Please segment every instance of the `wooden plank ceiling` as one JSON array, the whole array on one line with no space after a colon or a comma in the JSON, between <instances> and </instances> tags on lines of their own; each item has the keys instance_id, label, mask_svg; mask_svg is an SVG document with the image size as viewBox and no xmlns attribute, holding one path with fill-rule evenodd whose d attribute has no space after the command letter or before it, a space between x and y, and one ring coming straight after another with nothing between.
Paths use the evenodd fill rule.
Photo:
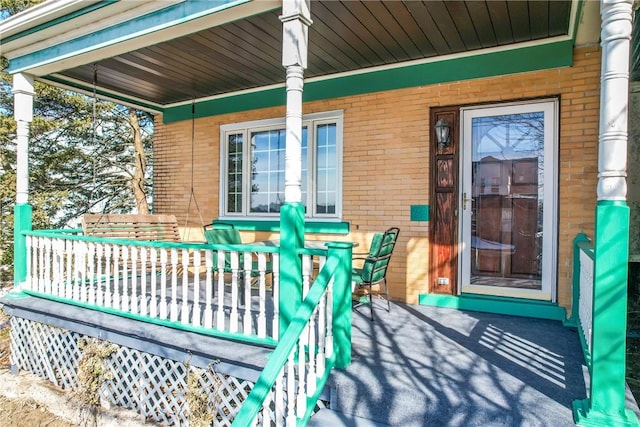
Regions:
<instances>
[{"instance_id":1,"label":"wooden plank ceiling","mask_svg":"<svg viewBox=\"0 0 640 427\"><path fill-rule=\"evenodd\" d=\"M542 39L568 34L571 2L567 0L500 1L496 0L442 1L408 1L347 0L343 1L311 2L312 24L309 34L309 64L305 77L314 77L378 66ZM97 86L164 105L193 99L284 82L284 73L281 63L281 41L282 25L279 20L280 10L275 10L264 14L210 29L100 61L97 65ZM61 72L65 76L83 81L90 85L94 84L94 64L89 64Z\"/></svg>"}]
</instances>

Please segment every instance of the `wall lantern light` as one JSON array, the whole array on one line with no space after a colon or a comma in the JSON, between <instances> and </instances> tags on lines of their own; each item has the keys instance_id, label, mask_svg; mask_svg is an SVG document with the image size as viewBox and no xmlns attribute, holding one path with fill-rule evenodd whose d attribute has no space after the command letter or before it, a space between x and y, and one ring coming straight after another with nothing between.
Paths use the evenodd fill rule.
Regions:
<instances>
[{"instance_id":1,"label":"wall lantern light","mask_svg":"<svg viewBox=\"0 0 640 427\"><path fill-rule=\"evenodd\" d=\"M450 139L450 126L448 122L441 118L436 122L435 126L436 138L440 151L449 146L451 142Z\"/></svg>"}]
</instances>

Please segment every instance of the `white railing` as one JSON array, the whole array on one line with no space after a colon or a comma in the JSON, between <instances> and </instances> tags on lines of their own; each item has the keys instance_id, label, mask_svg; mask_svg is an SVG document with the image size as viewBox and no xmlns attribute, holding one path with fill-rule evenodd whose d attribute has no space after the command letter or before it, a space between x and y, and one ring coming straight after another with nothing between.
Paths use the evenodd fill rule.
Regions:
<instances>
[{"instance_id":1,"label":"white railing","mask_svg":"<svg viewBox=\"0 0 640 427\"><path fill-rule=\"evenodd\" d=\"M588 367L591 368L592 343L594 314L593 312L595 257L593 246L590 241L582 232L574 240L573 292L572 315L569 322L578 328L583 350Z\"/></svg>"},{"instance_id":2,"label":"white railing","mask_svg":"<svg viewBox=\"0 0 640 427\"><path fill-rule=\"evenodd\" d=\"M175 326L272 342L278 341L279 332L279 248L247 245L232 246L111 240L53 232L27 232L27 278L22 290L39 295L109 312L121 312L139 319L165 322L170 326ZM315 265L325 262L323 257L304 255L304 283L311 283Z\"/></svg>"},{"instance_id":3,"label":"white railing","mask_svg":"<svg viewBox=\"0 0 640 427\"><path fill-rule=\"evenodd\" d=\"M304 419L307 411L307 403L317 392L318 379L326 377L327 371L327 358L332 358L333 354L331 320L327 321L329 313L325 308L331 305L330 288L324 295L298 340L297 344L289 353L284 367L279 373L275 383L270 393L270 397L266 399L262 406L262 420L261 425L279 425L296 426L299 419Z\"/></svg>"},{"instance_id":4,"label":"white railing","mask_svg":"<svg viewBox=\"0 0 640 427\"><path fill-rule=\"evenodd\" d=\"M270 358L263 372L233 422L233 426L262 425L291 426L304 425L311 415L319 395L327 380L331 369L335 366L337 349L334 342L334 294L337 281L336 272L340 263L339 258L329 258L310 289L305 290L303 302L278 346ZM341 287L350 289L350 283L340 283Z\"/></svg>"},{"instance_id":5,"label":"white railing","mask_svg":"<svg viewBox=\"0 0 640 427\"><path fill-rule=\"evenodd\" d=\"M593 283L594 262L592 256L593 252L589 253L585 250L581 248L580 253L580 284L579 307L578 306L580 324L588 353L592 354L592 342L593 302Z\"/></svg>"}]
</instances>

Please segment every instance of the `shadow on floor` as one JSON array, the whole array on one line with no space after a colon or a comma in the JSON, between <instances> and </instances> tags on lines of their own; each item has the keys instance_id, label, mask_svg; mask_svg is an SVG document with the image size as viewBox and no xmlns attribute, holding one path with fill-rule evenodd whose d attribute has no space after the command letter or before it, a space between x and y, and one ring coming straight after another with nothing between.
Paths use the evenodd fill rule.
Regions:
<instances>
[{"instance_id":1,"label":"shadow on floor","mask_svg":"<svg viewBox=\"0 0 640 427\"><path fill-rule=\"evenodd\" d=\"M353 313L353 363L345 371L337 371L332 378L335 399L332 403L333 409L397 426L555 426L574 425L571 406L573 400L586 398L584 361L577 332L563 326L562 322L394 303L389 314L382 307L382 302L376 300L376 321L368 320L368 307Z\"/></svg>"}]
</instances>

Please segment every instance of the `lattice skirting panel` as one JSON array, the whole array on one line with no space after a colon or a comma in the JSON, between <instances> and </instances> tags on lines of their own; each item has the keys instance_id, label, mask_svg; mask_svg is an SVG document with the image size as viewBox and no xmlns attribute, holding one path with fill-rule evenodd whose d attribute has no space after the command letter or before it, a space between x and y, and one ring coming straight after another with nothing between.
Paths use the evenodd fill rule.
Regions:
<instances>
[{"instance_id":1,"label":"lattice skirting panel","mask_svg":"<svg viewBox=\"0 0 640 427\"><path fill-rule=\"evenodd\" d=\"M106 374L100 390L101 398L112 404L135 410L146 418L172 425L189 425L192 416L205 413L213 415L213 426L229 426L253 386L252 382L217 373L214 364L206 369L196 368L187 364L122 346L114 346L113 350L103 361ZM83 356L83 346L95 340L87 336L37 322L16 317L11 317L11 364L19 369L28 370L64 389L75 390L78 386L78 368ZM195 406L194 411L190 410L190 405Z\"/></svg>"}]
</instances>

